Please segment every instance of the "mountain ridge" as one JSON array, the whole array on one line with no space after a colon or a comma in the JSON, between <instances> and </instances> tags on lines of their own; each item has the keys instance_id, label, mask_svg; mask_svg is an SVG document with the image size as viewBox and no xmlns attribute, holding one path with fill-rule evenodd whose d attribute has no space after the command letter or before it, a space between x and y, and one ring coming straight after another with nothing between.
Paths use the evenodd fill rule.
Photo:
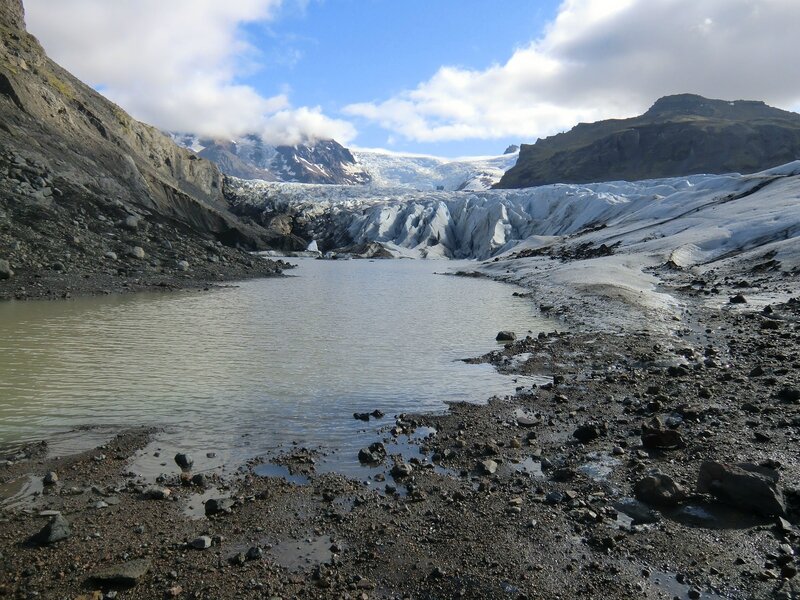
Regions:
<instances>
[{"instance_id":1,"label":"mountain ridge","mask_svg":"<svg viewBox=\"0 0 800 600\"><path fill-rule=\"evenodd\" d=\"M497 188L517 188L559 183L584 183L621 180L629 181L705 173L755 172L800 158L800 115L772 107L760 101L740 100L732 101L709 99L693 94L679 94L658 99L644 114L627 119L612 119L591 123L581 123L566 132L540 139L534 144L522 144L518 163L506 172Z\"/></svg>"},{"instance_id":2,"label":"mountain ridge","mask_svg":"<svg viewBox=\"0 0 800 600\"><path fill-rule=\"evenodd\" d=\"M176 145L156 128L138 121L49 58L36 38L26 31L21 0L0 0L0 253L16 275L10 285L6 276L0 297L48 295L46 281L51 281L53 290L69 285L64 272L83 273L83 277L72 277L72 282L104 281L102 285L116 289L128 280L149 281L166 277L175 285L189 273L204 278L223 278L234 269L243 277L253 261L244 252L222 250L217 244L254 249L287 244L286 238L241 220L232 213L223 193L224 176L215 165ZM257 268L273 269L265 263Z\"/></svg>"}]
</instances>

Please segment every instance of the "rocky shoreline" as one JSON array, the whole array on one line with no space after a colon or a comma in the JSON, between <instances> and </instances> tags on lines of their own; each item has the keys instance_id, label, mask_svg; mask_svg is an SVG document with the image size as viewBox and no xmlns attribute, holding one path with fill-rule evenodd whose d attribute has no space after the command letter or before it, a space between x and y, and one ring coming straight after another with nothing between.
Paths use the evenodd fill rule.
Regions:
<instances>
[{"instance_id":1,"label":"rocky shoreline","mask_svg":"<svg viewBox=\"0 0 800 600\"><path fill-rule=\"evenodd\" d=\"M383 465L369 485L337 475L315 473L313 452L299 447L279 460L296 478L259 477L255 461L225 481L213 473L191 473L191 457L165 457L167 476L150 482L130 472L130 460L147 445L153 431L126 431L94 450L66 458L48 457L46 445L29 446L0 467L0 483L33 482L42 491L3 511L0 520L0 593L13 598L163 598L796 598L800 467L796 458L800 432L800 300L769 304L748 302L748 295L787 283L778 275L766 274L746 288L740 281L673 282L673 293L689 307L672 337L650 333L567 332L518 339L479 359L512 374L550 376L552 383L519 389L517 395L480 404L453 404L445 414L396 415L387 427L377 420L375 441L360 458ZM386 448L413 432L436 432L417 439L419 455L400 457ZM721 308L704 303L710 288L726 300Z\"/></svg>"}]
</instances>

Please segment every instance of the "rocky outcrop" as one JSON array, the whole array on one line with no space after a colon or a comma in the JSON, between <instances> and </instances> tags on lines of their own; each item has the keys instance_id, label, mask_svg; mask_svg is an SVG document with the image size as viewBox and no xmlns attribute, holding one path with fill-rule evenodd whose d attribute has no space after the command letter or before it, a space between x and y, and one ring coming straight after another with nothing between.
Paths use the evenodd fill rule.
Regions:
<instances>
[{"instance_id":1,"label":"rocky outcrop","mask_svg":"<svg viewBox=\"0 0 800 600\"><path fill-rule=\"evenodd\" d=\"M191 135L173 134L172 138L182 145L199 149L198 155L216 163L224 174L243 179L324 184L359 185L370 183L371 177L358 162L350 151L334 140L322 140L290 146L285 145L275 146L267 144L257 135L247 135L235 140L220 140L198 139Z\"/></svg>"},{"instance_id":2,"label":"rocky outcrop","mask_svg":"<svg viewBox=\"0 0 800 600\"><path fill-rule=\"evenodd\" d=\"M504 175L497 188L520 188L556 183L583 183L622 180L629 181L704 173L715 174L734 172L751 173L793 161L800 157L800 115L771 107L762 102L713 100L690 94L662 97L643 115L628 119L614 119L588 124L583 122L567 132L538 140L534 145L522 145L517 164Z\"/></svg>"},{"instance_id":3,"label":"rocky outcrop","mask_svg":"<svg viewBox=\"0 0 800 600\"><path fill-rule=\"evenodd\" d=\"M133 119L120 108L81 82L48 58L36 38L25 31L22 4L17 0L1 0L0 5L0 144L4 151L0 163L0 178L8 211L18 202L7 203L12 197L29 204L33 197L41 205L52 208L54 196L61 202L97 201L103 203L115 203L129 212L145 212L163 223L175 224L224 241L254 247L266 247L266 241L258 229L244 225L228 211L222 190L223 176L215 165L178 146L156 129Z\"/></svg>"}]
</instances>

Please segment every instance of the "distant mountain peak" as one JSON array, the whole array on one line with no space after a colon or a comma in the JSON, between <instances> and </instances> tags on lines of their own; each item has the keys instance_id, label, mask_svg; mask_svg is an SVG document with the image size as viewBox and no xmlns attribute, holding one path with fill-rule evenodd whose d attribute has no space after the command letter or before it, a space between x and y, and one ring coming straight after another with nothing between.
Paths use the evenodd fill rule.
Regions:
<instances>
[{"instance_id":1,"label":"distant mountain peak","mask_svg":"<svg viewBox=\"0 0 800 600\"><path fill-rule=\"evenodd\" d=\"M300 144L275 146L267 143L257 134L246 134L232 140L207 140L188 134L172 133L172 137L179 144L195 151L200 156L216 163L225 174L244 179L327 184L360 185L371 182L369 174L361 167L350 151L334 140L315 140Z\"/></svg>"},{"instance_id":2,"label":"distant mountain peak","mask_svg":"<svg viewBox=\"0 0 800 600\"><path fill-rule=\"evenodd\" d=\"M518 152L520 148L518 145L513 144L508 146L504 152L504 154L512 154Z\"/></svg>"},{"instance_id":3,"label":"distant mountain peak","mask_svg":"<svg viewBox=\"0 0 800 600\"><path fill-rule=\"evenodd\" d=\"M637 180L698 174L747 173L767 169L800 158L800 115L769 106L762 101L709 99L695 94L679 94L659 98L647 112L636 117L579 124L567 132L540 139L533 145L522 145L517 164L504 175L497 187L506 188L530 187L554 183L585 183L618 180Z\"/></svg>"}]
</instances>

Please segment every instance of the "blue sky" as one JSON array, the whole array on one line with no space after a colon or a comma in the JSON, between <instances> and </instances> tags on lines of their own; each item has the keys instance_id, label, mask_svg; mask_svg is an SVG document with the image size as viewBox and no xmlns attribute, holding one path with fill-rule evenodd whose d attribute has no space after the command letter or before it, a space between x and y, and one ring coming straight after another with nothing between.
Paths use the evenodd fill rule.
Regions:
<instances>
[{"instance_id":1,"label":"blue sky","mask_svg":"<svg viewBox=\"0 0 800 600\"><path fill-rule=\"evenodd\" d=\"M503 0L502 5L480 0L462 0L457 3L432 0L313 0L304 9L293 3L284 7L273 23L246 25L246 36L259 50L265 59L259 72L242 80L270 96L289 88L293 103L300 105L320 105L326 114L338 116L343 107L356 102L377 101L405 90L432 76L443 64L480 70L508 60L515 49L540 36L545 25L555 17L559 1ZM381 128L362 120L356 122L359 132L358 145L368 147L394 147L398 149L447 155L501 153L508 144L520 142L518 135L488 140L470 140L421 144L399 139L393 145L386 142L392 136Z\"/></svg>"},{"instance_id":2,"label":"blue sky","mask_svg":"<svg viewBox=\"0 0 800 600\"><path fill-rule=\"evenodd\" d=\"M714 98L764 100L771 105L795 111L800 109L800 61L790 59L796 54L800 4L797 0L454 0L44 0L25 0L28 29L38 37L51 57L135 116L162 129L225 139L252 132L277 145L332 138L352 147L383 147L391 150L452 156L501 153L509 143L528 142L566 130L578 123L638 115L664 94L695 93Z\"/></svg>"}]
</instances>

